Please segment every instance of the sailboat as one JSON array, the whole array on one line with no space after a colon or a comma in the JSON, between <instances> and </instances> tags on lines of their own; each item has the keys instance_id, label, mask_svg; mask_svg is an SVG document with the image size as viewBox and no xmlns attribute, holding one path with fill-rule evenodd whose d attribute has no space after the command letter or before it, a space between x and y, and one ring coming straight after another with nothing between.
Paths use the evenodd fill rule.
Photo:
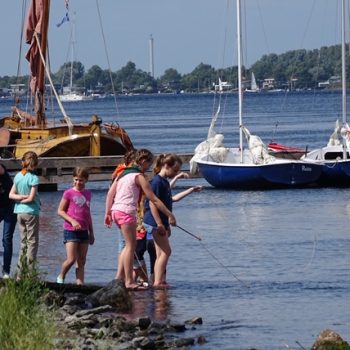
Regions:
<instances>
[{"instance_id":1,"label":"sailboat","mask_svg":"<svg viewBox=\"0 0 350 350\"><path fill-rule=\"evenodd\" d=\"M328 186L350 186L350 128L347 122L347 97L346 74L346 68L345 25L346 21L345 10L345 0L342 0L341 31L341 50L342 72L342 128L337 120L334 131L331 136L327 145L319 149L312 150L301 159L308 161L319 161L322 165L322 173L319 181L321 185ZM342 141L338 139L340 134Z\"/></svg>"},{"instance_id":2,"label":"sailboat","mask_svg":"<svg viewBox=\"0 0 350 350\"><path fill-rule=\"evenodd\" d=\"M134 147L126 131L117 124L106 124L96 115L92 115L91 120L84 124L74 124L66 113L52 82L49 70L46 64L47 37L49 22L50 0L32 0L28 12L25 26L26 40L30 47L26 57L29 61L31 70L31 79L30 86L34 101L34 115L20 109L18 102L12 109L11 114L0 119L0 147L7 158L21 158L24 153L30 150L36 152L39 157L64 157L87 156L122 155ZM46 116L45 95L45 72L50 83L51 87L63 116L62 120L50 122Z\"/></svg>"},{"instance_id":3,"label":"sailboat","mask_svg":"<svg viewBox=\"0 0 350 350\"><path fill-rule=\"evenodd\" d=\"M250 89L245 89L245 92L252 93L260 92L260 88L258 87L254 73L253 71L251 74L251 84Z\"/></svg>"},{"instance_id":4,"label":"sailboat","mask_svg":"<svg viewBox=\"0 0 350 350\"><path fill-rule=\"evenodd\" d=\"M70 53L71 54L70 71L70 75L69 86L63 87L63 93L59 95L61 101L64 102L72 102L85 101L89 101L93 100L93 96L87 95L73 88L73 70L74 66L75 46L75 21L74 19L71 28Z\"/></svg>"},{"instance_id":5,"label":"sailboat","mask_svg":"<svg viewBox=\"0 0 350 350\"><path fill-rule=\"evenodd\" d=\"M197 146L195 154L190 163L193 169L198 168L202 175L212 186L220 188L254 189L259 188L301 187L316 183L321 173L322 166L313 161L306 161L279 159L269 155L267 148L259 137L250 133L243 123L243 118L242 63L241 4L241 0L236 0L237 14L237 33L238 55L238 104L239 126L239 138L240 144L238 148L226 148L223 143L224 136L213 132L213 125L211 125L211 131L206 140ZM243 134L248 142L248 148L243 147Z\"/></svg>"}]
</instances>

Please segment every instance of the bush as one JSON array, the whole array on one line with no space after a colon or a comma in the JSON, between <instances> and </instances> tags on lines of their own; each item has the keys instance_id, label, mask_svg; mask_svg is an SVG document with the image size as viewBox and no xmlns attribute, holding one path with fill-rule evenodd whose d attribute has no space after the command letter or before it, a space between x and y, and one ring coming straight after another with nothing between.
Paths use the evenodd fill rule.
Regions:
<instances>
[{"instance_id":1,"label":"bush","mask_svg":"<svg viewBox=\"0 0 350 350\"><path fill-rule=\"evenodd\" d=\"M26 270L21 275L20 282L13 279L6 280L6 282L0 290L0 348L3 350L46 350L53 349L52 340L54 336L54 327L53 323L49 318L49 314L41 305L39 301L44 291L43 287L39 280L38 276L35 270Z\"/></svg>"}]
</instances>

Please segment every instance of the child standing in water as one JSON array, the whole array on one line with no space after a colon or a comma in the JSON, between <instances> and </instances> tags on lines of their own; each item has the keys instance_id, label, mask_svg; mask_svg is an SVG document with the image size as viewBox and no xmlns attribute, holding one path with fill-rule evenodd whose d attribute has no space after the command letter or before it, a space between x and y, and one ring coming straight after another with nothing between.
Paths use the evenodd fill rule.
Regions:
<instances>
[{"instance_id":1,"label":"child standing in water","mask_svg":"<svg viewBox=\"0 0 350 350\"><path fill-rule=\"evenodd\" d=\"M14 213L17 213L17 220L19 227L21 243L18 264L18 277L20 277L23 268L22 263L25 258L28 268L36 261L39 243L39 222L40 202L38 194L39 178L34 172L38 164L38 158L36 152L28 151L22 156L22 170L15 176L13 185L10 192L9 197L15 201Z\"/></svg>"},{"instance_id":2,"label":"child standing in water","mask_svg":"<svg viewBox=\"0 0 350 350\"><path fill-rule=\"evenodd\" d=\"M125 168L115 179L107 194L105 217L104 221L106 226L111 227L113 219L121 230L125 240L125 246L120 254L118 270L116 277L118 279L124 280L126 289L133 290L143 289L145 288L136 284L133 277L133 265L136 242L136 234L137 220L136 216L138 203L143 192L148 199L164 214L172 225L176 225L176 221L174 216L158 198L154 195L148 182L142 174L153 164L153 154L149 151L145 149L137 150L135 154L134 164Z\"/></svg>"},{"instance_id":3,"label":"child standing in water","mask_svg":"<svg viewBox=\"0 0 350 350\"><path fill-rule=\"evenodd\" d=\"M64 192L58 209L58 213L64 220L64 242L66 250L67 258L62 264L61 271L57 278L57 283L63 283L66 275L71 267L76 263L76 285L84 285L84 271L87 253L89 244L93 244L95 240L90 209L91 197L91 191L85 189L86 182L88 181L88 171L84 168L76 167L73 172L73 187Z\"/></svg>"},{"instance_id":4,"label":"child standing in water","mask_svg":"<svg viewBox=\"0 0 350 350\"><path fill-rule=\"evenodd\" d=\"M145 202L144 225L148 235L152 235L155 243L157 257L156 258L154 270L154 280L153 287L161 289L170 288L167 283L165 274L168 261L171 254L171 249L169 239L171 232L167 217L160 213L152 203L147 200ZM157 157L156 164L154 170L155 175L151 181L151 187L153 191L167 207L172 212L172 203L178 201L193 192L201 191L202 187L198 186L191 187L184 191L172 196L171 188L175 185L177 179L181 177L187 177L184 173L178 174L182 164L181 158L174 154L163 154ZM170 185L167 178L174 178Z\"/></svg>"}]
</instances>

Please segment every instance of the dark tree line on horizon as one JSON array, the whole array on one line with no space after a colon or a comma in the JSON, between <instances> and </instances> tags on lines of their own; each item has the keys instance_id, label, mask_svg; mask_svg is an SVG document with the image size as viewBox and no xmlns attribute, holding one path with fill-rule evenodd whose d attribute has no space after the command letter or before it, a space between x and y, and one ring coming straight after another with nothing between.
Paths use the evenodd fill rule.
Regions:
<instances>
[{"instance_id":1,"label":"dark tree line on horizon","mask_svg":"<svg viewBox=\"0 0 350 350\"><path fill-rule=\"evenodd\" d=\"M116 93L144 93L167 92L200 92L213 90L219 79L232 85L234 90L237 86L237 66L230 67L223 69L215 69L210 64L200 63L191 73L181 75L175 68L169 68L158 78L153 78L149 73L137 68L134 62L129 62L119 70L110 74L108 70L104 70L97 65L94 65L86 71L84 65L78 61L73 63L73 80L76 87L103 93L112 93L111 74ZM257 83L261 87L264 79L271 78L275 79L275 88L313 89L318 87L318 83L330 80L339 81L333 77L341 77L341 49L340 45L311 50L293 50L279 55L275 54L264 55L248 69L244 69L244 74L248 84L252 72L254 72ZM70 61L61 66L57 72L52 74L53 80L56 86L60 87L69 85L70 76ZM29 77L3 76L0 80L0 88L9 88L11 84L28 84ZM348 61L346 67L348 77L350 72L350 65ZM340 87L335 85L329 87Z\"/></svg>"}]
</instances>

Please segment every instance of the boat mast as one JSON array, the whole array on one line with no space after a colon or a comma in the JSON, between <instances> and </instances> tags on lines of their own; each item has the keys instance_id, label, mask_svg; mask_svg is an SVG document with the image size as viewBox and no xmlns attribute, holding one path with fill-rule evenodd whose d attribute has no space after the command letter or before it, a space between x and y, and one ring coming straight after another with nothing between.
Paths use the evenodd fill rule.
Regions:
<instances>
[{"instance_id":1,"label":"boat mast","mask_svg":"<svg viewBox=\"0 0 350 350\"><path fill-rule=\"evenodd\" d=\"M237 15L237 38L238 66L238 95L239 117L239 133L240 151L240 155L241 157L240 162L243 163L243 133L242 128L243 124L242 121L242 104L243 100L242 87L242 45L241 22L241 0L237 0L236 2L237 10L236 9Z\"/></svg>"},{"instance_id":2,"label":"boat mast","mask_svg":"<svg viewBox=\"0 0 350 350\"><path fill-rule=\"evenodd\" d=\"M345 0L342 0L342 17L341 21L342 25L341 42L342 67L342 116L343 128L346 128L347 118L347 103L346 99L347 97L346 90L347 86L346 81L346 59L345 54L346 50L345 45ZM345 160L347 157L346 140L344 136L343 141L343 159Z\"/></svg>"},{"instance_id":3,"label":"boat mast","mask_svg":"<svg viewBox=\"0 0 350 350\"><path fill-rule=\"evenodd\" d=\"M46 124L46 120L44 103L45 81L45 63L40 60L39 71L38 85L37 90L35 96L35 107L37 118L37 126L43 126ZM48 29L49 20L50 0L44 0L43 3L43 16L41 32L40 45L41 51L44 58L46 58Z\"/></svg>"}]
</instances>

